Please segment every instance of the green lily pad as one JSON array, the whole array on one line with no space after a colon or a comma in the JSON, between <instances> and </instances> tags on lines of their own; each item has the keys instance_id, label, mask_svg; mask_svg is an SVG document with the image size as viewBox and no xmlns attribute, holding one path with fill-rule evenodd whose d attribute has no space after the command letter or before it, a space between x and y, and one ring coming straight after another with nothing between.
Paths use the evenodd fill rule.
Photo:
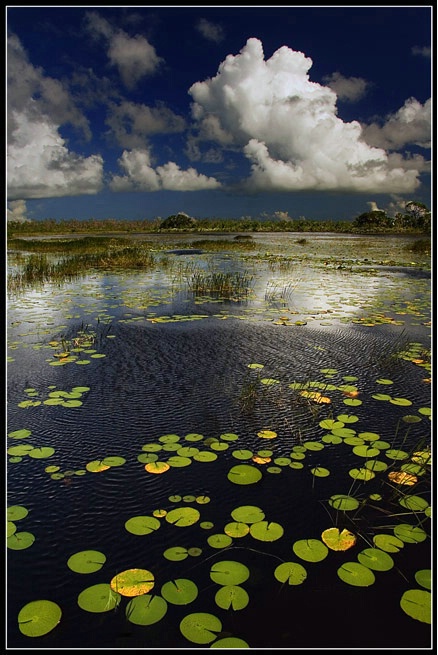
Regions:
<instances>
[{"instance_id":1,"label":"green lily pad","mask_svg":"<svg viewBox=\"0 0 438 655\"><path fill-rule=\"evenodd\" d=\"M180 468L188 466L192 464L192 460L188 457L184 457L176 455L175 456L171 456L167 461L168 465L172 467Z\"/></svg>"},{"instance_id":2,"label":"green lily pad","mask_svg":"<svg viewBox=\"0 0 438 655\"><path fill-rule=\"evenodd\" d=\"M237 434L233 433L224 433L220 435L220 438L226 441L235 441L239 438Z\"/></svg>"},{"instance_id":3,"label":"green lily pad","mask_svg":"<svg viewBox=\"0 0 438 655\"><path fill-rule=\"evenodd\" d=\"M177 508L169 511L166 516L166 521L178 527L186 527L195 524L199 520L200 516L200 512L195 508L184 507L186 508Z\"/></svg>"},{"instance_id":4,"label":"green lily pad","mask_svg":"<svg viewBox=\"0 0 438 655\"><path fill-rule=\"evenodd\" d=\"M418 511L424 511L429 505L428 501L421 497L416 495L405 495L399 500L399 504L406 508L411 510L415 512Z\"/></svg>"},{"instance_id":5,"label":"green lily pad","mask_svg":"<svg viewBox=\"0 0 438 655\"><path fill-rule=\"evenodd\" d=\"M7 508L7 519L11 521L15 521L20 520L24 518L28 515L28 510L25 506L15 505Z\"/></svg>"},{"instance_id":6,"label":"green lily pad","mask_svg":"<svg viewBox=\"0 0 438 655\"><path fill-rule=\"evenodd\" d=\"M29 548L33 544L35 540L35 536L31 533L27 532L15 532L7 538L7 548L14 550L23 550Z\"/></svg>"},{"instance_id":7,"label":"green lily pad","mask_svg":"<svg viewBox=\"0 0 438 655\"><path fill-rule=\"evenodd\" d=\"M249 644L242 639L235 637L226 637L216 641L212 644L211 644L210 648L219 648L224 649L228 648L232 649L241 648L249 648Z\"/></svg>"},{"instance_id":8,"label":"green lily pad","mask_svg":"<svg viewBox=\"0 0 438 655\"><path fill-rule=\"evenodd\" d=\"M18 624L20 632L26 636L31 637L39 637L48 633L52 630L61 622L62 611L59 605L49 600L37 600L29 603L22 607L18 615Z\"/></svg>"},{"instance_id":9,"label":"green lily pad","mask_svg":"<svg viewBox=\"0 0 438 655\"><path fill-rule=\"evenodd\" d=\"M342 443L342 438L333 434L326 434L328 435L324 435L321 439L322 442L330 444L338 444Z\"/></svg>"},{"instance_id":10,"label":"green lily pad","mask_svg":"<svg viewBox=\"0 0 438 655\"><path fill-rule=\"evenodd\" d=\"M394 527L394 532L395 536L401 540L406 543L419 543L424 541L427 537L426 532L421 528L417 526L413 526L409 524L400 524Z\"/></svg>"},{"instance_id":11,"label":"green lily pad","mask_svg":"<svg viewBox=\"0 0 438 655\"><path fill-rule=\"evenodd\" d=\"M101 613L111 611L118 606L121 600L122 596L118 593L112 590L109 584L105 583L100 583L87 588L80 593L77 601L80 608L86 611L94 613Z\"/></svg>"},{"instance_id":12,"label":"green lily pad","mask_svg":"<svg viewBox=\"0 0 438 655\"><path fill-rule=\"evenodd\" d=\"M216 460L218 456L216 453L209 451L201 451L192 458L195 460L201 462L211 462Z\"/></svg>"},{"instance_id":13,"label":"green lily pad","mask_svg":"<svg viewBox=\"0 0 438 655\"><path fill-rule=\"evenodd\" d=\"M234 520L238 522L242 522L248 524L255 523L261 521L266 517L262 509L256 506L248 505L236 507L233 511L232 509L231 515Z\"/></svg>"},{"instance_id":14,"label":"green lily pad","mask_svg":"<svg viewBox=\"0 0 438 655\"><path fill-rule=\"evenodd\" d=\"M184 617L180 623L180 630L183 636L190 641L197 644L208 644L215 640L217 636L222 630L222 624L219 618L209 613L193 613Z\"/></svg>"},{"instance_id":15,"label":"green lily pad","mask_svg":"<svg viewBox=\"0 0 438 655\"><path fill-rule=\"evenodd\" d=\"M361 457L370 458L378 456L380 454L380 450L376 448L368 446L369 445L358 445L353 448L353 453Z\"/></svg>"},{"instance_id":16,"label":"green lily pad","mask_svg":"<svg viewBox=\"0 0 438 655\"><path fill-rule=\"evenodd\" d=\"M295 542L292 547L295 554L302 559L309 562L319 562L326 558L329 551L326 545L321 541L317 539L303 539Z\"/></svg>"},{"instance_id":17,"label":"green lily pad","mask_svg":"<svg viewBox=\"0 0 438 655\"><path fill-rule=\"evenodd\" d=\"M308 441L303 444L305 446L306 450L313 451L319 451L323 449L325 447L323 443L319 442L312 441Z\"/></svg>"},{"instance_id":18,"label":"green lily pad","mask_svg":"<svg viewBox=\"0 0 438 655\"><path fill-rule=\"evenodd\" d=\"M224 532L231 537L238 538L244 537L248 534L250 530L250 526L248 524L240 522L231 522L226 524L224 528Z\"/></svg>"},{"instance_id":19,"label":"green lily pad","mask_svg":"<svg viewBox=\"0 0 438 655\"><path fill-rule=\"evenodd\" d=\"M28 453L30 458L41 459L45 459L50 457L55 453L55 449L51 447L38 447L40 448L35 448Z\"/></svg>"},{"instance_id":20,"label":"green lily pad","mask_svg":"<svg viewBox=\"0 0 438 655\"><path fill-rule=\"evenodd\" d=\"M226 610L231 609L236 611L243 609L249 604L249 596L245 589L237 585L225 585L219 589L215 595L215 603L221 608Z\"/></svg>"},{"instance_id":21,"label":"green lily pad","mask_svg":"<svg viewBox=\"0 0 438 655\"><path fill-rule=\"evenodd\" d=\"M310 472L316 477L326 477L330 475L330 471L326 468L317 466L319 467L310 468Z\"/></svg>"},{"instance_id":22,"label":"green lily pad","mask_svg":"<svg viewBox=\"0 0 438 655\"><path fill-rule=\"evenodd\" d=\"M250 533L252 537L258 540L262 541L271 542L275 541L279 539L283 536L284 532L284 528L280 524L273 522L264 521L261 521L251 524L250 529Z\"/></svg>"},{"instance_id":23,"label":"green lily pad","mask_svg":"<svg viewBox=\"0 0 438 655\"><path fill-rule=\"evenodd\" d=\"M289 585L298 585L303 583L307 577L307 571L301 564L292 562L284 562L278 565L274 571L274 576L279 582L283 583L288 582Z\"/></svg>"},{"instance_id":24,"label":"green lily pad","mask_svg":"<svg viewBox=\"0 0 438 655\"><path fill-rule=\"evenodd\" d=\"M210 578L216 583L220 585L239 585L246 581L249 578L250 572L247 566L239 562L226 560L227 561L220 561L213 564L210 571Z\"/></svg>"},{"instance_id":25,"label":"green lily pad","mask_svg":"<svg viewBox=\"0 0 438 655\"><path fill-rule=\"evenodd\" d=\"M375 581L375 575L369 568L357 562L346 562L340 567L339 567L337 572L339 577L348 584L355 586L371 586Z\"/></svg>"},{"instance_id":26,"label":"green lily pad","mask_svg":"<svg viewBox=\"0 0 438 655\"><path fill-rule=\"evenodd\" d=\"M389 458L395 460L404 460L409 458L409 453L399 449L389 449L385 451L385 455Z\"/></svg>"},{"instance_id":27,"label":"green lily pad","mask_svg":"<svg viewBox=\"0 0 438 655\"><path fill-rule=\"evenodd\" d=\"M359 501L353 497L348 495L342 494L336 494L331 496L328 502L335 509L343 511L351 511L359 507Z\"/></svg>"},{"instance_id":28,"label":"green lily pad","mask_svg":"<svg viewBox=\"0 0 438 655\"><path fill-rule=\"evenodd\" d=\"M373 537L373 542L376 547L386 552L399 552L404 546L404 542L396 536L388 534L378 534Z\"/></svg>"},{"instance_id":29,"label":"green lily pad","mask_svg":"<svg viewBox=\"0 0 438 655\"><path fill-rule=\"evenodd\" d=\"M219 533L219 534L210 535L207 540L208 544L213 548L219 548L217 549L227 548L232 542L232 538L228 535Z\"/></svg>"},{"instance_id":30,"label":"green lily pad","mask_svg":"<svg viewBox=\"0 0 438 655\"><path fill-rule=\"evenodd\" d=\"M349 474L353 479L364 481L368 481L375 478L375 473L368 468L362 467L364 468L356 468L350 469Z\"/></svg>"},{"instance_id":31,"label":"green lily pad","mask_svg":"<svg viewBox=\"0 0 438 655\"><path fill-rule=\"evenodd\" d=\"M431 601L432 597L430 592L428 591L417 589L410 589L410 590L405 591L400 601L400 606L405 613L414 619L429 624L431 623Z\"/></svg>"},{"instance_id":32,"label":"green lily pad","mask_svg":"<svg viewBox=\"0 0 438 655\"><path fill-rule=\"evenodd\" d=\"M11 536L16 532L17 528L14 522L10 521L7 521L7 537L9 537Z\"/></svg>"},{"instance_id":33,"label":"green lily pad","mask_svg":"<svg viewBox=\"0 0 438 655\"><path fill-rule=\"evenodd\" d=\"M171 561L181 561L185 560L188 556L188 552L187 548L179 546L171 547L165 550L163 554L165 558Z\"/></svg>"},{"instance_id":34,"label":"green lily pad","mask_svg":"<svg viewBox=\"0 0 438 655\"><path fill-rule=\"evenodd\" d=\"M194 601L198 595L198 587L194 582L188 579L178 578L164 583L161 588L161 594L166 601L175 605L186 605Z\"/></svg>"},{"instance_id":35,"label":"green lily pad","mask_svg":"<svg viewBox=\"0 0 438 655\"><path fill-rule=\"evenodd\" d=\"M389 467L386 463L379 460L367 460L369 461L365 462L364 466L371 471L380 472L384 471Z\"/></svg>"},{"instance_id":36,"label":"green lily pad","mask_svg":"<svg viewBox=\"0 0 438 655\"><path fill-rule=\"evenodd\" d=\"M26 438L32 434L31 430L25 429L21 429L19 430L13 431L9 433L8 434L9 437L16 439L21 439Z\"/></svg>"},{"instance_id":37,"label":"green lily pad","mask_svg":"<svg viewBox=\"0 0 438 655\"><path fill-rule=\"evenodd\" d=\"M131 623L144 626L147 625L152 625L158 622L164 617L167 612L168 606L165 599L156 595L150 595L146 593L133 598L128 602L125 613L127 618Z\"/></svg>"},{"instance_id":38,"label":"green lily pad","mask_svg":"<svg viewBox=\"0 0 438 655\"><path fill-rule=\"evenodd\" d=\"M247 460L251 459L254 453L250 450L246 449L237 449L232 452L232 456L239 460Z\"/></svg>"},{"instance_id":39,"label":"green lily pad","mask_svg":"<svg viewBox=\"0 0 438 655\"><path fill-rule=\"evenodd\" d=\"M91 550L84 550L71 555L67 562L67 566L74 572L84 574L92 573L101 569L106 560L106 556L99 551Z\"/></svg>"},{"instance_id":40,"label":"green lily pad","mask_svg":"<svg viewBox=\"0 0 438 655\"><path fill-rule=\"evenodd\" d=\"M418 570L415 574L415 579L418 584L425 588L430 590L431 588L431 569L421 569L423 570Z\"/></svg>"},{"instance_id":41,"label":"green lily pad","mask_svg":"<svg viewBox=\"0 0 438 655\"><path fill-rule=\"evenodd\" d=\"M102 461L103 464L106 465L110 467L115 467L122 466L125 462L126 464L126 459L122 457L118 456L108 456L110 457L105 457Z\"/></svg>"},{"instance_id":42,"label":"green lily pad","mask_svg":"<svg viewBox=\"0 0 438 655\"><path fill-rule=\"evenodd\" d=\"M358 558L359 562L370 569L378 571L387 571L394 567L394 562L392 557L385 552L377 548L367 548L358 554Z\"/></svg>"},{"instance_id":43,"label":"green lily pad","mask_svg":"<svg viewBox=\"0 0 438 655\"><path fill-rule=\"evenodd\" d=\"M228 478L232 483L240 485L246 485L253 484L259 482L262 477L261 471L257 468L251 465L245 464L240 464L232 467L228 473Z\"/></svg>"},{"instance_id":44,"label":"green lily pad","mask_svg":"<svg viewBox=\"0 0 438 655\"><path fill-rule=\"evenodd\" d=\"M129 532L136 535L144 535L149 534L157 530L161 527L161 523L157 518L150 516L136 516L129 519L125 522L125 529Z\"/></svg>"}]
</instances>

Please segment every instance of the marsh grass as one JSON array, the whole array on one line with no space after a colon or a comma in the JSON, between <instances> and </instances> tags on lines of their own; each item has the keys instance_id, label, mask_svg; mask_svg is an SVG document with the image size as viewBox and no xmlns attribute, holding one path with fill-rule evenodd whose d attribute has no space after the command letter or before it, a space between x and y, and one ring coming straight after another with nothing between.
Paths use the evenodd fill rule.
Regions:
<instances>
[{"instance_id":1,"label":"marsh grass","mask_svg":"<svg viewBox=\"0 0 438 655\"><path fill-rule=\"evenodd\" d=\"M226 299L236 299L246 298L249 294L253 287L255 276L247 272L209 272L198 270L193 270L187 280L189 290L197 295L214 294Z\"/></svg>"},{"instance_id":2,"label":"marsh grass","mask_svg":"<svg viewBox=\"0 0 438 655\"><path fill-rule=\"evenodd\" d=\"M259 249L263 249L264 246L255 242L250 239L238 239L236 237L233 239L203 239L195 241L189 244L189 247L195 248L199 248L205 251L213 252L224 251L236 251L241 252L258 250Z\"/></svg>"},{"instance_id":3,"label":"marsh grass","mask_svg":"<svg viewBox=\"0 0 438 655\"><path fill-rule=\"evenodd\" d=\"M26 258L20 271L8 275L7 282L7 289L9 293L18 293L31 286L47 282L61 282L67 280L74 279L87 274L92 269L143 269L150 270L156 267L158 263L157 256L143 244L131 246L106 248L100 252L82 253L63 258L56 262L51 262L45 253L31 254ZM166 268L167 259L163 257L160 261L160 267Z\"/></svg>"}]
</instances>

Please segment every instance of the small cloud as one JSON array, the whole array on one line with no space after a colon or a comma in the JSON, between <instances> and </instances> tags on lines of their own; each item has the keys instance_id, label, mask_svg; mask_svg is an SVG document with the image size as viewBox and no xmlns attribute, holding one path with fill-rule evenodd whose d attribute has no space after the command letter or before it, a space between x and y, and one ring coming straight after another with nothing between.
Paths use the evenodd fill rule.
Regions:
<instances>
[{"instance_id":1,"label":"small cloud","mask_svg":"<svg viewBox=\"0 0 438 655\"><path fill-rule=\"evenodd\" d=\"M183 171L175 162L169 162L154 169L151 164L151 158L148 150L135 149L131 151L124 151L118 163L126 174L122 176L113 176L109 186L114 191L155 191L162 190L185 191L195 191L209 189L215 189L221 186L217 179L198 173L193 167Z\"/></svg>"},{"instance_id":2,"label":"small cloud","mask_svg":"<svg viewBox=\"0 0 438 655\"><path fill-rule=\"evenodd\" d=\"M411 50L412 54L422 56L426 58L430 58L431 56L431 48L427 46L419 47L421 46L413 46Z\"/></svg>"},{"instance_id":3,"label":"small cloud","mask_svg":"<svg viewBox=\"0 0 438 655\"><path fill-rule=\"evenodd\" d=\"M27 216L27 211L26 202L21 199L19 200L11 201L7 210L7 220L15 222L30 222L30 220Z\"/></svg>"},{"instance_id":4,"label":"small cloud","mask_svg":"<svg viewBox=\"0 0 438 655\"><path fill-rule=\"evenodd\" d=\"M196 29L208 40L218 43L222 41L225 37L223 28L219 24L215 24L203 18L201 18L196 25Z\"/></svg>"},{"instance_id":5,"label":"small cloud","mask_svg":"<svg viewBox=\"0 0 438 655\"><path fill-rule=\"evenodd\" d=\"M154 46L149 43L146 38L138 34L132 37L122 30L114 28L110 23L96 12L88 12L86 16L87 29L96 40L102 37L107 40L108 44L107 54L112 65L116 66L124 84L128 89L133 89L140 79L147 75L154 74L163 61L157 54Z\"/></svg>"},{"instance_id":6,"label":"small cloud","mask_svg":"<svg viewBox=\"0 0 438 655\"><path fill-rule=\"evenodd\" d=\"M335 72L330 75L323 78L323 81L336 93L339 100L350 102L355 102L364 96L370 84L364 79L356 77L344 77L340 72Z\"/></svg>"},{"instance_id":7,"label":"small cloud","mask_svg":"<svg viewBox=\"0 0 438 655\"><path fill-rule=\"evenodd\" d=\"M398 150L402 148L407 144L414 144L424 148L431 148L431 99L427 100L423 106L419 101L412 97L405 101L404 105L394 114L387 116L383 126L376 123L363 126L363 135L365 140L368 144L373 146L387 149Z\"/></svg>"}]
</instances>

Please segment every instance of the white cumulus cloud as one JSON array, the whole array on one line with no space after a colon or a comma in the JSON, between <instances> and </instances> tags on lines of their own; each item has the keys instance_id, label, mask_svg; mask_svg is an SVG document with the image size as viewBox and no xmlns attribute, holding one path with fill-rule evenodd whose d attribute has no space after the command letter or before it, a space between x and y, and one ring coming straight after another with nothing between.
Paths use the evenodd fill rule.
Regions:
<instances>
[{"instance_id":1,"label":"white cumulus cloud","mask_svg":"<svg viewBox=\"0 0 438 655\"><path fill-rule=\"evenodd\" d=\"M149 151L145 149L135 149L131 151L124 151L118 163L125 173L121 176L114 175L110 183L110 188L114 191L155 191L162 190L185 191L195 191L218 188L220 184L217 180L199 173L193 168L182 170L176 163L172 162L153 168Z\"/></svg>"},{"instance_id":2,"label":"white cumulus cloud","mask_svg":"<svg viewBox=\"0 0 438 655\"><path fill-rule=\"evenodd\" d=\"M117 68L124 84L128 89L133 89L140 79L148 75L154 74L163 61L158 55L155 49L144 36L136 34L132 37L119 28L114 28L110 23L95 12L87 12L87 26L92 35L96 38L100 36L107 40L108 44L107 54L111 64Z\"/></svg>"},{"instance_id":3,"label":"white cumulus cloud","mask_svg":"<svg viewBox=\"0 0 438 655\"><path fill-rule=\"evenodd\" d=\"M14 35L8 39L8 59L7 63L8 75L7 108L8 130L7 157L7 193L10 200L80 195L97 193L102 187L103 162L100 155L82 156L69 150L59 131L62 124L69 123L80 129L88 136L88 123L59 82L44 75L42 70L31 65L19 41Z\"/></svg>"},{"instance_id":4,"label":"white cumulus cloud","mask_svg":"<svg viewBox=\"0 0 438 655\"><path fill-rule=\"evenodd\" d=\"M383 148L373 147L364 140L363 129L357 120L346 124L337 115L337 95L332 89L310 81L308 73L313 62L302 53L283 46L265 61L262 44L257 38L250 38L237 56L228 55L220 65L216 77L193 84L189 90L193 99L192 116L199 126L199 138L219 142L225 147L241 149L251 163L251 174L243 186L254 191L339 190L358 192L408 192L417 189L419 170L403 164L405 160L391 161Z\"/></svg>"},{"instance_id":5,"label":"white cumulus cloud","mask_svg":"<svg viewBox=\"0 0 438 655\"><path fill-rule=\"evenodd\" d=\"M344 77L340 72L335 72L329 76L326 76L323 80L336 94L338 99L350 102L354 102L362 98L365 94L369 86L368 82L362 78L354 77Z\"/></svg>"},{"instance_id":6,"label":"white cumulus cloud","mask_svg":"<svg viewBox=\"0 0 438 655\"><path fill-rule=\"evenodd\" d=\"M7 211L7 220L17 222L27 222L30 220L27 216L27 208L25 200L19 199L10 202Z\"/></svg>"},{"instance_id":7,"label":"white cumulus cloud","mask_svg":"<svg viewBox=\"0 0 438 655\"><path fill-rule=\"evenodd\" d=\"M159 134L183 132L186 126L185 119L164 106L159 104L155 107L150 107L142 104L138 104L126 100L117 105L113 105L105 122L110 128L118 143L121 147L131 149L141 147L145 145L145 139L152 135Z\"/></svg>"},{"instance_id":8,"label":"white cumulus cloud","mask_svg":"<svg viewBox=\"0 0 438 655\"><path fill-rule=\"evenodd\" d=\"M413 97L405 101L404 105L394 114L387 117L383 125L376 123L363 126L364 136L365 140L371 145L387 149L397 150L402 148L408 144L414 144L426 148L431 148L431 120L432 116L431 99L428 99L423 105Z\"/></svg>"},{"instance_id":9,"label":"white cumulus cloud","mask_svg":"<svg viewBox=\"0 0 438 655\"><path fill-rule=\"evenodd\" d=\"M197 30L208 40L218 43L224 39L224 32L222 26L207 20L201 17L196 25Z\"/></svg>"}]
</instances>

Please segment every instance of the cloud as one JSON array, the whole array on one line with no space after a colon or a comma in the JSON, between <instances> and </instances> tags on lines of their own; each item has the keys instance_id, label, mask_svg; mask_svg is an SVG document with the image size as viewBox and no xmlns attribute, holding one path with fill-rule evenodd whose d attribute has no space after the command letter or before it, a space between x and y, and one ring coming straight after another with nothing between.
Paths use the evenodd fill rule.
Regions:
<instances>
[{"instance_id":1,"label":"cloud","mask_svg":"<svg viewBox=\"0 0 438 655\"><path fill-rule=\"evenodd\" d=\"M158 104L156 107L152 107L127 101L123 101L120 105L113 105L105 122L110 128L120 146L127 149L141 148L145 143L145 139L151 135L183 132L186 127L186 122L184 118L174 113L163 105Z\"/></svg>"},{"instance_id":2,"label":"cloud","mask_svg":"<svg viewBox=\"0 0 438 655\"><path fill-rule=\"evenodd\" d=\"M384 149L371 146L365 142L361 125L356 121L345 123L337 116L336 94L332 89L310 81L308 72L314 62L302 53L283 46L265 61L261 42L255 38L250 38L237 56L228 55L220 65L216 77L192 85L189 90L193 99L192 116L197 125L200 139L216 141L229 149L240 148L251 164L251 176L242 184L247 190L258 191L338 190L354 192L407 193L419 187L419 170L405 166L403 159L398 160L398 167L393 165Z\"/></svg>"},{"instance_id":3,"label":"cloud","mask_svg":"<svg viewBox=\"0 0 438 655\"><path fill-rule=\"evenodd\" d=\"M126 174L122 176L114 175L109 185L112 190L117 192L126 191L155 191L162 190L185 191L195 191L218 188L220 184L217 180L199 173L193 168L181 170L175 162L169 162L164 165L153 168L149 151L144 149L135 149L129 152L125 150L119 160L119 164Z\"/></svg>"},{"instance_id":4,"label":"cloud","mask_svg":"<svg viewBox=\"0 0 438 655\"><path fill-rule=\"evenodd\" d=\"M98 154L84 157L70 151L58 131L62 124L70 123L89 135L88 122L74 104L68 93L59 82L44 75L42 69L31 66L19 41L14 35L8 39L8 94L7 192L10 200L67 196L97 193L102 187L103 160Z\"/></svg>"},{"instance_id":5,"label":"cloud","mask_svg":"<svg viewBox=\"0 0 438 655\"><path fill-rule=\"evenodd\" d=\"M365 94L370 84L364 79L356 77L344 77L340 72L335 72L330 75L323 78L323 80L336 94L338 99L349 102L354 102L362 98Z\"/></svg>"},{"instance_id":6,"label":"cloud","mask_svg":"<svg viewBox=\"0 0 438 655\"><path fill-rule=\"evenodd\" d=\"M154 74L163 61L157 54L155 49L146 38L138 34L132 37L122 30L113 28L110 23L95 12L88 12L86 16L87 28L95 39L102 37L108 41L108 49L107 54L111 64L117 68L124 84L129 89L133 89L142 77Z\"/></svg>"},{"instance_id":7,"label":"cloud","mask_svg":"<svg viewBox=\"0 0 438 655\"><path fill-rule=\"evenodd\" d=\"M201 17L196 25L196 29L208 40L218 43L222 41L225 37L224 32L222 26L213 23Z\"/></svg>"},{"instance_id":8,"label":"cloud","mask_svg":"<svg viewBox=\"0 0 438 655\"><path fill-rule=\"evenodd\" d=\"M365 141L373 146L394 150L398 150L409 144L414 144L424 148L431 148L431 99L427 100L423 106L419 101L412 97L405 101L404 105L394 114L388 116L385 123L381 126L376 123L363 126L363 132Z\"/></svg>"},{"instance_id":9,"label":"cloud","mask_svg":"<svg viewBox=\"0 0 438 655\"><path fill-rule=\"evenodd\" d=\"M9 208L7 208L7 221L22 222L27 222L31 220L27 216L27 211L26 202L21 199L20 200L16 200L9 203Z\"/></svg>"},{"instance_id":10,"label":"cloud","mask_svg":"<svg viewBox=\"0 0 438 655\"><path fill-rule=\"evenodd\" d=\"M415 55L419 55L428 58L432 57L431 56L431 48L426 46L422 47L418 46L413 46L411 50L412 54Z\"/></svg>"}]
</instances>

